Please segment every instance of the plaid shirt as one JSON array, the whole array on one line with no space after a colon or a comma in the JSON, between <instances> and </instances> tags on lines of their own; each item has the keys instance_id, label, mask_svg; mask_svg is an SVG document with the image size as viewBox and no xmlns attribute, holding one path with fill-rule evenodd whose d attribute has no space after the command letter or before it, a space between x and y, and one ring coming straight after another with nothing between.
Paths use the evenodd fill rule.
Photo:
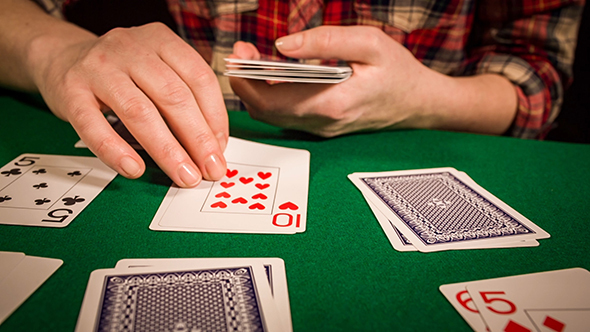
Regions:
<instances>
[{"instance_id":1,"label":"plaid shirt","mask_svg":"<svg viewBox=\"0 0 590 332\"><path fill-rule=\"evenodd\" d=\"M228 79L222 75L224 68L223 58L232 53L233 44L239 40L254 43L265 59L284 59L274 46L276 38L322 25L368 25L377 27L410 50L417 59L432 69L450 76L468 76L486 73L496 73L508 78L515 86L518 97L518 112L507 135L525 138L542 138L548 131L559 112L565 88L571 83L573 61L579 23L585 0L341 0L167 0L169 8L179 27L179 34L207 60L217 74L229 109L243 108L230 88ZM50 10L76 0L36 0Z\"/></svg>"}]
</instances>

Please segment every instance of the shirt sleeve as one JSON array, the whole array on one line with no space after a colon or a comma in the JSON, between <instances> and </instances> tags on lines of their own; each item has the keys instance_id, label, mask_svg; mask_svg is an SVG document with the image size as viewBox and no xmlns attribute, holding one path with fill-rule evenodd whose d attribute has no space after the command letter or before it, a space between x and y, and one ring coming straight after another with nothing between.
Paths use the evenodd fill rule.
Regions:
<instances>
[{"instance_id":1,"label":"shirt sleeve","mask_svg":"<svg viewBox=\"0 0 590 332\"><path fill-rule=\"evenodd\" d=\"M565 87L572 83L572 69L579 25L585 0L552 0L546 1L524 0L484 0L479 3L469 44L467 64L465 68L465 75L492 73L500 74L509 79L515 86L518 97L518 107L516 116L506 135L524 138L543 138L549 130L561 107Z\"/></svg>"}]
</instances>

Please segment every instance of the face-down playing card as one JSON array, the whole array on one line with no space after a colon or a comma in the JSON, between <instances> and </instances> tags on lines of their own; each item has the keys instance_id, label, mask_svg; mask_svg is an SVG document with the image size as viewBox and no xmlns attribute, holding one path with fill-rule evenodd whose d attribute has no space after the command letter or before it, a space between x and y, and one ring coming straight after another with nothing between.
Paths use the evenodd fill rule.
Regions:
<instances>
[{"instance_id":1,"label":"face-down playing card","mask_svg":"<svg viewBox=\"0 0 590 332\"><path fill-rule=\"evenodd\" d=\"M164 267L141 268L123 270L111 269L97 270L91 273L75 331L283 331L262 265L256 264L231 265L210 263L208 267L188 269Z\"/></svg>"},{"instance_id":2,"label":"face-down playing card","mask_svg":"<svg viewBox=\"0 0 590 332\"><path fill-rule=\"evenodd\" d=\"M492 247L503 243L546 238L550 235L474 182L466 180L464 175L451 168L438 168L421 170L374 173L356 173L349 175L350 180L359 188L365 197L373 203L408 239L418 250L426 252L454 249L463 249L488 246Z\"/></svg>"},{"instance_id":3,"label":"face-down playing card","mask_svg":"<svg viewBox=\"0 0 590 332\"><path fill-rule=\"evenodd\" d=\"M58 227L65 227L96 197L117 174L97 158L34 154L23 154L0 169L0 223L33 226Z\"/></svg>"},{"instance_id":4,"label":"face-down playing card","mask_svg":"<svg viewBox=\"0 0 590 332\"><path fill-rule=\"evenodd\" d=\"M279 147L230 138L225 154L228 168L225 176L219 181L203 181L196 188L181 189L173 185L167 193L150 226L151 230L164 230L216 232L285 233L305 232L309 174L309 151Z\"/></svg>"},{"instance_id":5,"label":"face-down playing card","mask_svg":"<svg viewBox=\"0 0 590 332\"><path fill-rule=\"evenodd\" d=\"M178 269L197 268L209 265L214 262L228 266L245 265L254 263L258 263L263 265L270 287L272 296L274 300L285 332L292 331L291 315L285 266L283 259L272 257L258 257L254 258L248 257L246 258L157 258L123 259L118 261L115 268L119 270L143 268L150 267L171 268Z\"/></svg>"}]
</instances>

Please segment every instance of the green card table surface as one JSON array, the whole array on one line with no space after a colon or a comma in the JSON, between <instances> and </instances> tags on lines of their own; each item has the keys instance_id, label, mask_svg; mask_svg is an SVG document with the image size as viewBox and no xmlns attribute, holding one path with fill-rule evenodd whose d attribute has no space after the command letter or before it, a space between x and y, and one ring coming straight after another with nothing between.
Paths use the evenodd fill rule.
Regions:
<instances>
[{"instance_id":1,"label":"green card table surface","mask_svg":"<svg viewBox=\"0 0 590 332\"><path fill-rule=\"evenodd\" d=\"M424 130L407 130L349 135L325 140L305 133L284 130L254 121L246 113L230 112L230 133L235 137L275 145L309 150L311 154L307 232L292 235L232 234L151 231L147 228L172 182L146 156L148 169L140 179L131 180L118 176L64 229L0 225L0 251L16 251L30 255L63 259L64 264L0 326L0 331L70 331L74 329L90 272L97 269L114 267L117 261L124 258L229 257L279 257L285 260L294 331L470 331L469 326L437 289L444 284L576 267L590 268L590 145L584 145ZM398 252L393 249L361 194L347 178L350 173L416 169L448 166L464 171L483 187L551 234L551 238L540 241L539 247L445 251L432 253ZM22 153L92 156L90 150L73 148L78 137L70 125L51 114L39 100L6 93L0 96L0 164L4 165Z\"/></svg>"}]
</instances>

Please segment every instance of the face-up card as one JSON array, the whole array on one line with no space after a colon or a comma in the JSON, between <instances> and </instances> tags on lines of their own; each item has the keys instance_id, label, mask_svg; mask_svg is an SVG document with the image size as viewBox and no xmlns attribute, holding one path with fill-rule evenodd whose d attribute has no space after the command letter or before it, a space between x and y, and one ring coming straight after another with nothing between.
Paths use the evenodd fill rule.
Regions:
<instances>
[{"instance_id":1,"label":"face-up card","mask_svg":"<svg viewBox=\"0 0 590 332\"><path fill-rule=\"evenodd\" d=\"M484 332L488 331L486 326L478 310L466 289L467 282L461 282L463 283L458 283L442 285L438 288L441 292L459 313L475 332Z\"/></svg>"},{"instance_id":2,"label":"face-up card","mask_svg":"<svg viewBox=\"0 0 590 332\"><path fill-rule=\"evenodd\" d=\"M292 331L291 316L287 282L284 261L279 258L265 258L184 258L162 259L123 259L117 262L115 269L128 269L152 267L173 268L197 268L200 266L209 264L213 262L229 266L249 264L250 263L258 263L263 265L279 315L281 316L282 325L286 332Z\"/></svg>"},{"instance_id":3,"label":"face-up card","mask_svg":"<svg viewBox=\"0 0 590 332\"><path fill-rule=\"evenodd\" d=\"M462 180L463 175L451 168L439 168L419 170L372 173L356 173L349 175L349 179L359 188L365 197L373 203L408 239L419 251L427 252L454 249L458 249L497 245L501 243L547 238L549 234L484 189L474 183Z\"/></svg>"},{"instance_id":4,"label":"face-up card","mask_svg":"<svg viewBox=\"0 0 590 332\"><path fill-rule=\"evenodd\" d=\"M501 331L505 332L528 331L586 331L590 325L590 272L581 268L569 269L478 281L472 282L466 285L468 291L485 322L492 332Z\"/></svg>"},{"instance_id":5,"label":"face-up card","mask_svg":"<svg viewBox=\"0 0 590 332\"><path fill-rule=\"evenodd\" d=\"M34 154L23 154L0 169L0 223L7 224L52 227L65 227L100 193L117 174L97 158Z\"/></svg>"},{"instance_id":6,"label":"face-up card","mask_svg":"<svg viewBox=\"0 0 590 332\"><path fill-rule=\"evenodd\" d=\"M0 251L0 282L20 263L25 256L25 254L21 252L8 252Z\"/></svg>"},{"instance_id":7,"label":"face-up card","mask_svg":"<svg viewBox=\"0 0 590 332\"><path fill-rule=\"evenodd\" d=\"M305 232L309 174L309 152L305 150L286 148L251 142L230 137L225 153L228 168L225 176L220 181L202 181L196 188L182 189L173 185L167 193L150 226L151 230L166 230L212 232L288 233Z\"/></svg>"},{"instance_id":8,"label":"face-up card","mask_svg":"<svg viewBox=\"0 0 590 332\"><path fill-rule=\"evenodd\" d=\"M229 266L211 263L197 268L179 268L157 267L126 269L106 269L93 271L90 277L75 331L89 331L120 330L126 325L137 331L207 331L211 330L230 331L283 331L282 327L262 265L256 264Z\"/></svg>"},{"instance_id":9,"label":"face-up card","mask_svg":"<svg viewBox=\"0 0 590 332\"><path fill-rule=\"evenodd\" d=\"M13 312L62 265L64 261L57 259L29 256L25 256L9 274L0 281L0 324Z\"/></svg>"}]
</instances>

